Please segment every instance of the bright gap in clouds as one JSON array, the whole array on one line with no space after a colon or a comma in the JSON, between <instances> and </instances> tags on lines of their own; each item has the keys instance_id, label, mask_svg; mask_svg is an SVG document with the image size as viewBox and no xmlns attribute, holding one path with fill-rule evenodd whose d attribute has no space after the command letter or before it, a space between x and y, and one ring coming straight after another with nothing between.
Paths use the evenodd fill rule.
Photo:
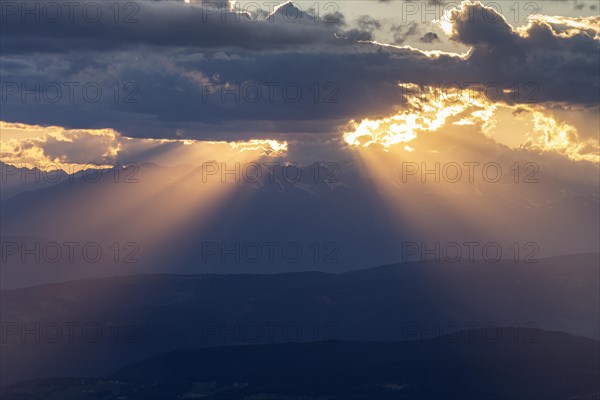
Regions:
<instances>
[{"instance_id":1,"label":"bright gap in clouds","mask_svg":"<svg viewBox=\"0 0 600 400\"><path fill-rule=\"evenodd\" d=\"M436 133L441 134L450 126L479 126L482 132L499 143L515 149L519 148L539 152L554 152L575 161L582 160L593 162L600 162L598 138L585 138L580 135L577 128L567 122L562 122L541 106L531 105L512 105L493 100L485 88L475 87L465 90L406 84L400 84L401 89L405 92L406 107L394 115L378 119L365 119L358 122L352 120L343 135L346 143L351 146L367 148L371 146L380 147L387 151L393 147L402 147L407 151L414 151L414 142L419 135ZM510 97L515 94L506 90L502 95Z\"/></svg>"},{"instance_id":2,"label":"bright gap in clouds","mask_svg":"<svg viewBox=\"0 0 600 400\"><path fill-rule=\"evenodd\" d=\"M152 162L166 166L187 165L199 165L205 161L235 158L246 158L240 153L247 153L250 157L279 156L287 154L288 142L271 139L252 139L244 141L204 141L184 139L147 139L126 137L112 129L67 129L56 126L47 127L0 121L2 136L0 143L0 161L20 167L35 168L42 170L51 170L62 169L68 172L75 172L88 168L109 168L117 164Z\"/></svg>"}]
</instances>

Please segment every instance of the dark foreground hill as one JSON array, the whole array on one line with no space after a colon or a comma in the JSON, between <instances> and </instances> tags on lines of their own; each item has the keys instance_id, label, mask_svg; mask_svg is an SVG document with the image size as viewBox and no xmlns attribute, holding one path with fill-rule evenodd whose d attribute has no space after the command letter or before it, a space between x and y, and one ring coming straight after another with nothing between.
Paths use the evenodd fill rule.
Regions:
<instances>
[{"instance_id":1,"label":"dark foreground hill","mask_svg":"<svg viewBox=\"0 0 600 400\"><path fill-rule=\"evenodd\" d=\"M504 328L493 330L474 330L428 340L401 343L393 342L327 342L219 347L210 349L174 351L130 365L114 374L100 379L61 378L30 381L2 388L2 400L52 400L117 399L156 400L201 398L208 399L343 399L347 400L396 399L500 399L507 400L598 399L600 395L600 342L555 332L541 331L534 337L526 330Z\"/></svg>"}]
</instances>

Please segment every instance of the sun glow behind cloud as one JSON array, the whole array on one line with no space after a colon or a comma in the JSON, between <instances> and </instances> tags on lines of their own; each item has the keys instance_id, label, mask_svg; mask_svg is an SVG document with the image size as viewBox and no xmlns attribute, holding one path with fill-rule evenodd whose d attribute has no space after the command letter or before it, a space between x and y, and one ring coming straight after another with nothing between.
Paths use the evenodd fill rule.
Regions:
<instances>
[{"instance_id":1,"label":"sun glow behind cloud","mask_svg":"<svg viewBox=\"0 0 600 400\"><path fill-rule=\"evenodd\" d=\"M453 93L444 92L432 87L419 87L417 84L400 84L401 88L410 92L406 97L406 108L395 115L377 120L366 119L358 123L354 121L350 122L354 130L344 133L344 138L347 143L354 146L368 147L372 145L379 145L386 149L398 144L410 142L416 138L419 133L426 132L435 132L441 129L450 118L454 119L453 123L457 125L470 125L481 122L485 130L489 128L490 121L489 117L494 112L496 105L486 100L484 95L479 92L454 91ZM418 93L422 88L423 92Z\"/></svg>"},{"instance_id":2,"label":"sun glow behind cloud","mask_svg":"<svg viewBox=\"0 0 600 400\"><path fill-rule=\"evenodd\" d=\"M91 168L109 168L117 164L152 162L171 166L185 164L198 165L205 161L224 158L244 152L251 153L253 157L268 156L281 156L287 154L288 142L271 139L253 139L245 141L203 141L187 139L151 139L126 137L111 129L67 129L56 126L46 127L0 121L0 128L2 135L0 142L0 161L21 167L36 168L43 170L51 170L62 169L70 173Z\"/></svg>"},{"instance_id":3,"label":"sun glow behind cloud","mask_svg":"<svg viewBox=\"0 0 600 400\"><path fill-rule=\"evenodd\" d=\"M600 162L600 147L597 138L582 138L576 127L565 122L561 122L541 105L513 105L498 101L493 101L483 88L477 87L461 90L427 86L406 83L400 85L405 95L406 106L395 115L377 119L365 119L359 122L353 120L349 122L349 127L343 134L344 140L349 146L367 148L373 146L389 151L393 147L403 148L407 151L414 151L415 141L420 135L431 134L441 134L451 126L476 126L489 137L500 143L513 148L539 152L554 152L575 161L583 160L593 162ZM526 123L511 128L511 132L504 132L507 126L497 127L498 123L507 118L514 119L518 113L525 115ZM509 97L514 94L506 90L503 94ZM505 112L499 118L500 110Z\"/></svg>"},{"instance_id":4,"label":"sun glow behind cloud","mask_svg":"<svg viewBox=\"0 0 600 400\"><path fill-rule=\"evenodd\" d=\"M593 139L581 139L575 127L566 123L561 123L551 116L537 110L532 113L534 126L533 133L528 136L528 140L524 143L522 147L533 151L554 151L562 154L573 160L584 160L596 163L600 163L600 147L598 141Z\"/></svg>"}]
</instances>

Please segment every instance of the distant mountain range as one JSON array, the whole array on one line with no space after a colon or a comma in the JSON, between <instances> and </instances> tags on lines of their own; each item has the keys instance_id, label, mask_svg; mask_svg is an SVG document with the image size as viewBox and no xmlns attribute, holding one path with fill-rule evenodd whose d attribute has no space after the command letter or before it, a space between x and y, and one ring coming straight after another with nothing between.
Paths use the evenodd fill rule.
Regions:
<instances>
[{"instance_id":1,"label":"distant mountain range","mask_svg":"<svg viewBox=\"0 0 600 400\"><path fill-rule=\"evenodd\" d=\"M8 289L60 281L127 274L160 273L175 274L222 273L277 273L297 271L343 272L354 269L405 261L403 246L408 243L431 248L438 244L459 243L464 261L469 253L462 243L479 242L475 259L483 259L482 248L485 243L500 243L503 259L513 259L515 244L519 249L519 262L530 253L536 258L598 251L600 208L598 186L590 184L589 172L584 167L579 177L563 176L541 168L536 177L538 183L515 183L510 164L504 166L505 176L494 184L480 178L473 182L423 184L418 177L402 183L401 166L390 164L381 183L357 162L331 165L323 163L288 169L283 163L262 167L261 179L255 179L247 170L236 183L235 176L212 173L214 165L167 167L149 163L75 175L52 185L15 187L19 172L10 173L11 184L1 184L12 195L3 197L1 204L2 241L14 241L14 237L24 238L21 247L32 246L31 241L101 243L106 258L97 263L24 262L18 257L10 257L2 265L2 288ZM122 247L135 243L136 263L112 262L115 242L121 247L120 262L129 253ZM272 261L268 255L268 243L275 243L277 248ZM524 247L534 244L533 254Z\"/></svg>"},{"instance_id":2,"label":"distant mountain range","mask_svg":"<svg viewBox=\"0 0 600 400\"><path fill-rule=\"evenodd\" d=\"M101 399L105 400L226 399L291 399L369 400L374 399L437 399L483 400L488 399L533 400L600 399L600 357L600 342L555 332L540 331L540 338L534 342L524 342L519 339L528 335L517 329L505 328L496 331L492 338L487 331L477 330L425 340L401 343L391 342L336 342L294 343L224 347L200 350L179 350L135 363L102 378L55 378L29 381L1 388L2 400L70 400Z\"/></svg>"},{"instance_id":3,"label":"distant mountain range","mask_svg":"<svg viewBox=\"0 0 600 400\"><path fill-rule=\"evenodd\" d=\"M28 168L20 166L14 166L0 161L0 200L4 200L22 193L47 187L53 186L68 179L70 174L62 170L52 169L46 171L39 168Z\"/></svg>"}]
</instances>

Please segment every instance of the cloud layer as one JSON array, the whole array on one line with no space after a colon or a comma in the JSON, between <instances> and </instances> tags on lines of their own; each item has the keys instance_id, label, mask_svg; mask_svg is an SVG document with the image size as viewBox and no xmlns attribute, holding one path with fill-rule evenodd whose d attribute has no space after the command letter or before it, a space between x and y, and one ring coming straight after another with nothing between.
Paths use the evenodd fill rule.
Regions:
<instances>
[{"instance_id":1,"label":"cloud layer","mask_svg":"<svg viewBox=\"0 0 600 400\"><path fill-rule=\"evenodd\" d=\"M18 10L4 10L1 36L2 120L83 129L113 129L132 137L179 139L241 140L311 133L337 135L349 121L390 116L412 107L400 83L481 90L502 104L595 111L599 102L599 17L575 18L535 16L526 27L514 29L499 13L477 2L465 2L439 22L452 40L471 49L465 54L421 51L412 47L374 43L372 32L382 25L373 18L362 18L352 25L340 14L318 15L287 4L247 15L215 7L213 3L193 5L175 1L133 2L133 8L121 11L116 21L114 11L102 5L102 18L94 23L91 5L85 18L76 11L71 21L65 13L57 22L42 16L39 23L24 21ZM420 32L422 42L436 43L436 32ZM399 37L413 31L410 25L396 27Z\"/></svg>"}]
</instances>

